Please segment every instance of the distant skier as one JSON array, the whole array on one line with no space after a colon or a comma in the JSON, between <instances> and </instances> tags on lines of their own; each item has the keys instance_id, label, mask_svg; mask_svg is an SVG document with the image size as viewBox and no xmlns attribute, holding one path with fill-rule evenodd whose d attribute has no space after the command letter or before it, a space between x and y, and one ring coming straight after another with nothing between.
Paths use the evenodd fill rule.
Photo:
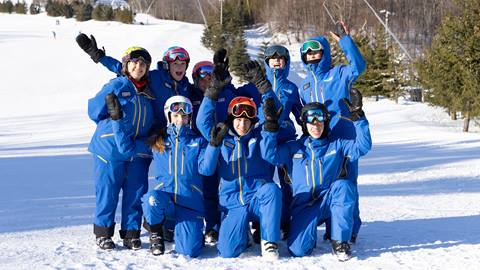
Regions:
<instances>
[{"instance_id":1,"label":"distant skier","mask_svg":"<svg viewBox=\"0 0 480 270\"><path fill-rule=\"evenodd\" d=\"M141 248L140 229L142 218L141 198L148 190L148 171L151 160L151 152L146 143L147 136L153 123L153 109L152 102L154 98L148 86L148 69L151 62L151 57L147 50L140 47L130 47L125 53L122 59L122 76L114 79L107 83L97 95L88 101L88 116L98 125L88 148L94 157L94 172L96 196L96 208L94 222L94 230L97 245L102 249L113 249L115 245L112 239L115 225L115 214L120 192L122 189L122 211L120 235L126 248L136 250Z\"/></svg>"},{"instance_id":2,"label":"distant skier","mask_svg":"<svg viewBox=\"0 0 480 270\"><path fill-rule=\"evenodd\" d=\"M348 29L344 22L336 24L336 33L330 32L333 39L337 41L344 52L346 57L350 65L338 65L332 68L330 45L325 37L319 36L309 39L303 43L300 49L300 53L302 61L308 72L306 77L300 85L299 90L300 98L303 104L314 102L319 102L325 105L329 112L331 117L329 126L331 130L332 136L347 139L354 139L356 135L354 126L350 118L350 113L347 107L342 100L349 97L349 91L353 84L364 71L366 67L366 63L357 47L352 39L349 35ZM338 178L349 179L355 183L355 190L358 176L358 161L353 161L346 158L342 167L343 169ZM355 242L360 228L361 222L359 214L358 195L356 191L357 196L354 217L355 223L351 241ZM330 240L330 228L328 220L327 222L327 229L324 238Z\"/></svg>"},{"instance_id":3,"label":"distant skier","mask_svg":"<svg viewBox=\"0 0 480 270\"><path fill-rule=\"evenodd\" d=\"M301 115L304 136L297 140L284 143L277 143L275 129L266 128L278 122L279 114L274 108L273 101L267 100L264 107L266 120L261 143L264 149L274 149L267 154L275 153L271 155L266 155L266 159L276 166L282 165L286 166L293 184L292 216L287 244L291 254L298 257L310 255L316 245L317 233L317 225L320 220L331 218L332 225L331 234L332 251L340 261L348 260L351 255L349 241L352 234L353 225L353 214L355 205L356 193L355 183L348 179L338 179L343 164L346 157L353 161L366 154L371 149L371 140L368 122L365 117L362 108L361 94L357 91L352 91L351 98L351 103L345 98L356 133L356 139L347 140L332 136L329 128L330 114L322 103L316 102L308 103L303 107Z\"/></svg>"},{"instance_id":4,"label":"distant skier","mask_svg":"<svg viewBox=\"0 0 480 270\"><path fill-rule=\"evenodd\" d=\"M207 144L206 140L195 134L191 128L193 107L189 99L182 96L174 96L168 99L164 107L165 115L168 121L166 132L156 132L149 142L153 149L154 189L147 193L143 199L144 214L150 229L150 250L153 255L161 255L165 251L163 235L163 226L166 220L173 220L175 224L175 248L178 253L194 257L198 256L204 244L203 236L204 195L203 178L202 174L205 167L205 163L214 161L204 159L204 152Z\"/></svg>"},{"instance_id":5,"label":"distant skier","mask_svg":"<svg viewBox=\"0 0 480 270\"><path fill-rule=\"evenodd\" d=\"M53 31L52 30L53 38L56 39L56 33L57 32Z\"/></svg>"}]
</instances>

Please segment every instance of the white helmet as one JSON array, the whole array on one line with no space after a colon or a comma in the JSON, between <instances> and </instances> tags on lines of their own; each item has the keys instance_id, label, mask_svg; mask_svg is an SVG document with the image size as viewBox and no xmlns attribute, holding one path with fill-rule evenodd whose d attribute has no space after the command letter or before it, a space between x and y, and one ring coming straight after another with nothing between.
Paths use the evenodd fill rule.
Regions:
<instances>
[{"instance_id":1,"label":"white helmet","mask_svg":"<svg viewBox=\"0 0 480 270\"><path fill-rule=\"evenodd\" d=\"M169 125L171 124L171 120L169 114L171 112L177 112L181 111L185 114L190 115L193 111L193 107L191 101L186 97L178 95L170 97L165 103L164 108L164 113L167 120L167 124Z\"/></svg>"}]
</instances>

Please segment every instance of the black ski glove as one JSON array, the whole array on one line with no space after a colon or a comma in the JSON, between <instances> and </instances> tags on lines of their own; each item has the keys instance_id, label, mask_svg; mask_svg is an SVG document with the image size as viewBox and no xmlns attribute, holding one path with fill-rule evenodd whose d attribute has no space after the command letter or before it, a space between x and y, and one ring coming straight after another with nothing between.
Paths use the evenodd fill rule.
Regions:
<instances>
[{"instance_id":1,"label":"black ski glove","mask_svg":"<svg viewBox=\"0 0 480 270\"><path fill-rule=\"evenodd\" d=\"M76 37L76 41L82 50L84 50L91 58L95 63L98 63L103 56L105 56L105 50L102 46L102 49L98 49L96 41L93 35L90 35L90 38L86 35L82 33Z\"/></svg>"},{"instance_id":2,"label":"black ski glove","mask_svg":"<svg viewBox=\"0 0 480 270\"><path fill-rule=\"evenodd\" d=\"M251 60L244 64L243 67L244 75L244 79L249 82L254 84L260 93L261 94L263 94L272 88L271 84L266 78L260 65L257 61Z\"/></svg>"},{"instance_id":3,"label":"black ski glove","mask_svg":"<svg viewBox=\"0 0 480 270\"><path fill-rule=\"evenodd\" d=\"M227 50L223 48L220 48L215 52L213 60L214 64L214 72L217 77L218 78L224 80L231 76L228 70L229 68L229 59L227 56Z\"/></svg>"},{"instance_id":4,"label":"black ski glove","mask_svg":"<svg viewBox=\"0 0 480 270\"><path fill-rule=\"evenodd\" d=\"M264 126L264 130L271 132L276 132L280 129L279 121L278 121L283 110L283 107L279 107L278 112L275 108L275 103L273 98L267 98L264 102L263 106L263 110L265 118Z\"/></svg>"},{"instance_id":5,"label":"black ski glove","mask_svg":"<svg viewBox=\"0 0 480 270\"><path fill-rule=\"evenodd\" d=\"M221 122L217 124L216 127L213 127L210 133L210 137L211 137L210 141L210 145L216 147L220 146L228 130L228 126L225 123Z\"/></svg>"},{"instance_id":6,"label":"black ski glove","mask_svg":"<svg viewBox=\"0 0 480 270\"><path fill-rule=\"evenodd\" d=\"M211 83L207 88L204 95L216 101L224 87L230 83L232 79L228 70L228 65L229 61L226 55L227 51L222 48L215 52L214 59L214 70L212 75L212 79Z\"/></svg>"},{"instance_id":7,"label":"black ski glove","mask_svg":"<svg viewBox=\"0 0 480 270\"><path fill-rule=\"evenodd\" d=\"M363 105L362 100L362 94L356 89L353 88L349 90L351 102L347 99L345 97L344 101L346 104L350 112L350 118L352 121L356 121L365 116L364 112L362 109Z\"/></svg>"},{"instance_id":8,"label":"black ski glove","mask_svg":"<svg viewBox=\"0 0 480 270\"><path fill-rule=\"evenodd\" d=\"M111 93L105 97L105 100L107 107L108 112L112 120L118 120L122 118L123 116L123 114L120 103L117 96L115 94Z\"/></svg>"},{"instance_id":9,"label":"black ski glove","mask_svg":"<svg viewBox=\"0 0 480 270\"><path fill-rule=\"evenodd\" d=\"M344 37L344 36L348 34L346 33L345 29L341 23L342 22L337 22L335 25L335 31L336 29L335 33L340 39Z\"/></svg>"}]
</instances>

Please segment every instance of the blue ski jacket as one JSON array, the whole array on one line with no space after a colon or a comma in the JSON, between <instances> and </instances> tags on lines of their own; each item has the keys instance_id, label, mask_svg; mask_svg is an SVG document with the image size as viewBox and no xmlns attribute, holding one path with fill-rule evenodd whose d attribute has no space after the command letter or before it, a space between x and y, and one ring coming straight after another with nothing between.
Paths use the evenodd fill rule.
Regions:
<instances>
[{"instance_id":1,"label":"blue ski jacket","mask_svg":"<svg viewBox=\"0 0 480 270\"><path fill-rule=\"evenodd\" d=\"M107 83L97 95L88 101L88 116L98 125L89 145L88 150L102 159L107 160L117 160L124 161L132 159L136 156L145 157L151 157L151 152L145 142L148 136L148 132L152 126L154 117L152 102L154 98L148 87L141 92L137 91L133 83L126 77L118 77ZM105 96L110 93L114 93L118 98L122 108L123 114L123 118L115 121L110 118L107 109L105 102Z\"/></svg>"},{"instance_id":2,"label":"blue ski jacket","mask_svg":"<svg viewBox=\"0 0 480 270\"><path fill-rule=\"evenodd\" d=\"M204 159L210 161L205 175L211 175L216 171L220 178L219 191L219 202L222 207L230 209L241 207L249 203L255 193L263 184L273 182L274 166L262 158L270 151L274 149L262 149L261 140L261 126L256 128L252 128L248 134L240 137L230 130L219 147L215 147L210 144L207 146Z\"/></svg>"},{"instance_id":3,"label":"blue ski jacket","mask_svg":"<svg viewBox=\"0 0 480 270\"><path fill-rule=\"evenodd\" d=\"M288 78L290 66L290 59L287 59L285 65L284 69L274 69L269 67L268 63L264 62L266 73L267 78L272 85L272 89L275 94L283 107L283 111L280 117L280 123L286 121L293 126L293 123L289 117L291 112L293 113L300 126L300 116L302 105L299 98L298 87L292 82Z\"/></svg>"},{"instance_id":4,"label":"blue ski jacket","mask_svg":"<svg viewBox=\"0 0 480 270\"><path fill-rule=\"evenodd\" d=\"M164 114L163 107L167 99L175 95L181 95L190 98L190 84L187 77L185 77L179 82L175 81L170 75L166 63L160 60L157 64L157 69L150 70L148 74L149 80L149 84L155 98L153 102L155 113L155 127L160 128L166 127L167 121ZM121 62L109 56L105 56L100 59L100 61L106 68L121 77L122 66Z\"/></svg>"},{"instance_id":5,"label":"blue ski jacket","mask_svg":"<svg viewBox=\"0 0 480 270\"><path fill-rule=\"evenodd\" d=\"M203 138L199 136L188 126L182 126L178 132L174 125L169 125L167 129L167 137L165 140L165 152L161 153L157 150L153 150L153 166L155 179L153 185L153 189L162 191L173 194L173 199L174 203L190 209L196 210L203 213L204 208L203 197L203 183L201 174L205 174L206 163L216 163L212 160L206 159L204 154L207 143Z\"/></svg>"},{"instance_id":6,"label":"blue ski jacket","mask_svg":"<svg viewBox=\"0 0 480 270\"><path fill-rule=\"evenodd\" d=\"M325 104L331 115L330 127L332 130L341 118L349 118L350 114L348 108L343 102L343 98L349 98L349 90L351 86L366 69L366 63L354 42L350 36L347 35L340 39L339 44L349 62L349 65L339 65L332 67L330 46L326 38L322 36L318 36L312 39L319 41L323 47L323 55L319 63L311 64L304 64L307 71L307 77L303 80L299 89L300 99L304 105L311 102L319 102Z\"/></svg>"},{"instance_id":7,"label":"blue ski jacket","mask_svg":"<svg viewBox=\"0 0 480 270\"><path fill-rule=\"evenodd\" d=\"M369 151L372 145L368 121L365 117L354 122L353 121L357 135L355 140L335 139L330 138L318 139L314 139L309 136L304 136L297 140L281 144L277 144L276 133L270 132L262 131L263 140L261 142L264 149L273 149L264 157L275 166L286 166L290 180L293 186L293 198L292 207L314 203L317 199L321 199L325 193L340 174L345 156L353 161L358 159Z\"/></svg>"}]
</instances>

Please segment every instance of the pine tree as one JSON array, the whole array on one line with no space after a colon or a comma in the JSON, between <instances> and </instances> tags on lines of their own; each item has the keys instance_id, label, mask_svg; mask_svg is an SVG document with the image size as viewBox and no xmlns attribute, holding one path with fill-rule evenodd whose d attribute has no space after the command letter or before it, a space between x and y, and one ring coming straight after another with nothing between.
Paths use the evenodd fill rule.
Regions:
<instances>
[{"instance_id":1,"label":"pine tree","mask_svg":"<svg viewBox=\"0 0 480 270\"><path fill-rule=\"evenodd\" d=\"M31 15L39 14L40 12L40 5L38 3L32 2L29 8L29 11Z\"/></svg>"},{"instance_id":2,"label":"pine tree","mask_svg":"<svg viewBox=\"0 0 480 270\"><path fill-rule=\"evenodd\" d=\"M27 7L26 3L22 1L21 3L19 2L17 2L14 6L15 13L20 14L26 14L27 12Z\"/></svg>"},{"instance_id":3,"label":"pine tree","mask_svg":"<svg viewBox=\"0 0 480 270\"><path fill-rule=\"evenodd\" d=\"M88 3L83 3L85 4L80 4L77 9L75 16L77 21L87 21L91 19L92 19L92 15L93 7Z\"/></svg>"},{"instance_id":4,"label":"pine tree","mask_svg":"<svg viewBox=\"0 0 480 270\"><path fill-rule=\"evenodd\" d=\"M460 15L449 15L443 19L442 23L437 33L434 38L431 46L426 52L424 57L417 62L418 71L420 80L424 87L429 88L426 98L433 104L445 107L448 111L461 112L464 118L464 124L463 131L468 132L470 119L480 116L480 0L464 0L466 1L454 0L455 3L460 11Z\"/></svg>"}]
</instances>

